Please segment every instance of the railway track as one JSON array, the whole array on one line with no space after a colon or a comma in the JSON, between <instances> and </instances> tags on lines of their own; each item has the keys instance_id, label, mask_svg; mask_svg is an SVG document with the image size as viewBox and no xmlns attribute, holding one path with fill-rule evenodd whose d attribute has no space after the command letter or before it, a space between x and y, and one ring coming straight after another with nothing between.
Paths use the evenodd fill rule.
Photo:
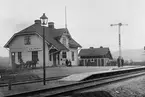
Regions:
<instances>
[{"instance_id":1,"label":"railway track","mask_svg":"<svg viewBox=\"0 0 145 97\"><path fill-rule=\"evenodd\" d=\"M21 82L11 83L11 85L17 85L26 84L33 83L42 82L43 80L43 78L39 79L28 81ZM46 78L46 81L51 81L60 79L66 76L58 76L60 77L56 77ZM9 85L7 84L0 84L0 87L7 87Z\"/></svg>"},{"instance_id":2,"label":"railway track","mask_svg":"<svg viewBox=\"0 0 145 97\"><path fill-rule=\"evenodd\" d=\"M94 87L94 86L97 87L97 86L99 87L107 84L116 82L132 78L143 75L145 74L145 67L141 68L131 69L123 70L119 70L105 73L97 74L93 76L90 77L90 79L85 79L87 80L82 81L67 85L63 86L56 87L52 88L45 89L34 91L27 92L19 94L9 95L5 97L51 97L49 96L54 97L58 96L60 97L60 95L62 96L67 95L71 95L71 93L82 90Z\"/></svg>"}]
</instances>

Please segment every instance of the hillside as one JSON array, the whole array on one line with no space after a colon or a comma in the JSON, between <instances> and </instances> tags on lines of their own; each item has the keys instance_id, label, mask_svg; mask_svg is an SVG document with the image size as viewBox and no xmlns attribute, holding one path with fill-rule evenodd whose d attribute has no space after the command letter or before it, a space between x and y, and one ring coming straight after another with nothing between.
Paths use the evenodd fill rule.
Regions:
<instances>
[{"instance_id":1,"label":"hillside","mask_svg":"<svg viewBox=\"0 0 145 97\"><path fill-rule=\"evenodd\" d=\"M122 50L122 55L125 60L129 60L138 61L145 61L145 51L142 49L131 49L129 50ZM112 52L113 58L117 58L118 56L118 51L116 52Z\"/></svg>"},{"instance_id":2,"label":"hillside","mask_svg":"<svg viewBox=\"0 0 145 97\"><path fill-rule=\"evenodd\" d=\"M0 67L9 67L9 58L7 57L0 57Z\"/></svg>"}]
</instances>

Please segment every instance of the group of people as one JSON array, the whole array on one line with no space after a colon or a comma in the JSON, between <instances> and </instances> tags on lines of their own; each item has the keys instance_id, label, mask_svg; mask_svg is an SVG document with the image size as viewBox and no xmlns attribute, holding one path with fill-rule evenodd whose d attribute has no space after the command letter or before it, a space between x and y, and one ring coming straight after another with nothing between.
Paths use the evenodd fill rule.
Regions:
<instances>
[{"instance_id":1,"label":"group of people","mask_svg":"<svg viewBox=\"0 0 145 97\"><path fill-rule=\"evenodd\" d=\"M117 61L118 67L123 67L124 63L124 59L119 57L118 57Z\"/></svg>"},{"instance_id":2,"label":"group of people","mask_svg":"<svg viewBox=\"0 0 145 97\"><path fill-rule=\"evenodd\" d=\"M65 62L66 66L72 66L71 61L67 59L66 60Z\"/></svg>"}]
</instances>

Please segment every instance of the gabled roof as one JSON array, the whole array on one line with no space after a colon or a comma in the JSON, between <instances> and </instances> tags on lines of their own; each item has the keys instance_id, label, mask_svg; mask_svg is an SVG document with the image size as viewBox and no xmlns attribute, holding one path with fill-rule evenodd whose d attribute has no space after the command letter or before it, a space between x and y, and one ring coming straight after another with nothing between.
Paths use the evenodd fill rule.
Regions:
<instances>
[{"instance_id":1,"label":"gabled roof","mask_svg":"<svg viewBox=\"0 0 145 97\"><path fill-rule=\"evenodd\" d=\"M81 47L81 45L77 43L74 39L71 38L69 41L69 47L72 48Z\"/></svg>"},{"instance_id":2,"label":"gabled roof","mask_svg":"<svg viewBox=\"0 0 145 97\"><path fill-rule=\"evenodd\" d=\"M64 32L68 32L68 29L64 28L60 29L51 28L47 27L45 27L45 38L46 42L50 43L51 44L59 50L68 50L63 44L58 41L58 38L60 38ZM10 43L14 37L18 35L29 34L35 33L36 34L43 38L43 28L40 23L36 23L28 27L23 30L22 30L19 32L14 34L12 37L7 43L4 47L8 48ZM77 41L76 44L79 48L80 45L78 45Z\"/></svg>"},{"instance_id":3,"label":"gabled roof","mask_svg":"<svg viewBox=\"0 0 145 97\"><path fill-rule=\"evenodd\" d=\"M110 54L110 58L112 59L112 56L110 52L109 48L101 48L103 47L99 48L95 48L91 47L87 49L81 49L79 53L79 56L83 56L87 57L90 56L88 57L92 56L90 57L99 56L104 56L108 54Z\"/></svg>"}]
</instances>

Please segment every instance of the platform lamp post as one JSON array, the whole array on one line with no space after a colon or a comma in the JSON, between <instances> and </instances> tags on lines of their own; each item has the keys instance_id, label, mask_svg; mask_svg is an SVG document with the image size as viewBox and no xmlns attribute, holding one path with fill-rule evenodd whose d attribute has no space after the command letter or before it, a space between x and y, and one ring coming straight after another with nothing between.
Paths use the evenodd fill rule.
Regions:
<instances>
[{"instance_id":1,"label":"platform lamp post","mask_svg":"<svg viewBox=\"0 0 145 97\"><path fill-rule=\"evenodd\" d=\"M118 23L118 24L111 24L110 26L118 26L118 34L119 34L119 57L118 58L119 59L119 64L118 64L118 67L120 67L120 65L124 65L122 64L121 59L122 59L122 52L121 52L121 32L120 31L121 26L127 26L128 24L122 24L122 23ZM120 65L119 64L120 64Z\"/></svg>"},{"instance_id":2,"label":"platform lamp post","mask_svg":"<svg viewBox=\"0 0 145 97\"><path fill-rule=\"evenodd\" d=\"M48 18L44 15L46 14L44 12L43 14L40 18L41 22L41 26L43 26L43 85L47 84L46 83L46 71L45 68L46 70L45 66L46 68L45 63L45 26L46 26L48 22Z\"/></svg>"}]
</instances>

